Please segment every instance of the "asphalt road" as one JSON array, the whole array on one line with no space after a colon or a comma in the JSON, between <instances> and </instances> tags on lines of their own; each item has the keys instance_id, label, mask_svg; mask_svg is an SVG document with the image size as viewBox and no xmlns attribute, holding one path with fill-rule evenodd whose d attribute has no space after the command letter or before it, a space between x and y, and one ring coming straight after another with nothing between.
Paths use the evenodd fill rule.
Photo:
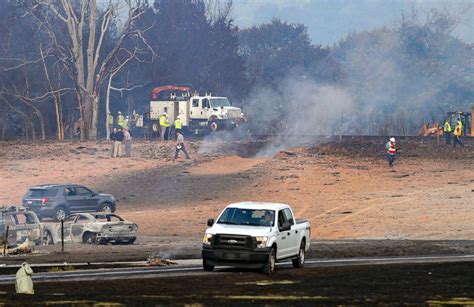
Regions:
<instances>
[{"instance_id":1,"label":"asphalt road","mask_svg":"<svg viewBox=\"0 0 474 307\"><path fill-rule=\"evenodd\" d=\"M139 279L142 278L151 278L177 276L214 274L217 272L223 273L235 270L228 267L216 267L215 272L206 272L202 271L201 260L184 260L178 261L178 265L174 266L161 266L118 268L99 269L89 270L80 270L56 272L45 272L33 274L33 282L51 282L91 280L122 279L127 278ZM372 257L329 259L307 259L304 267L311 268L349 267L354 266L371 266L393 264L440 264L438 263L474 262L474 255L461 255L457 256L449 255L441 255L437 256L418 256L396 257ZM0 275L0 284L10 284L15 282L15 275ZM291 268L291 261L277 264L277 275L278 269ZM36 265L33 269L40 267L42 265ZM66 266L74 267L73 263ZM51 267L51 263L46 266Z\"/></svg>"}]
</instances>

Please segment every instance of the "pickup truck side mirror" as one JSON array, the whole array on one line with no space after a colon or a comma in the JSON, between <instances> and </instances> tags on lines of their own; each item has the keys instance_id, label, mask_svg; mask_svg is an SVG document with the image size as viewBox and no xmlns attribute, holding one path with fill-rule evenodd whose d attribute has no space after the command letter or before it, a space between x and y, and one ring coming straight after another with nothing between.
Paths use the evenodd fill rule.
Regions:
<instances>
[{"instance_id":1,"label":"pickup truck side mirror","mask_svg":"<svg viewBox=\"0 0 474 307\"><path fill-rule=\"evenodd\" d=\"M282 226L278 229L282 232L283 231L287 231L291 229L291 223L289 222L284 222Z\"/></svg>"},{"instance_id":2,"label":"pickup truck side mirror","mask_svg":"<svg viewBox=\"0 0 474 307\"><path fill-rule=\"evenodd\" d=\"M214 223L214 219L210 218L212 219L208 219L207 224L207 226L212 227Z\"/></svg>"}]
</instances>

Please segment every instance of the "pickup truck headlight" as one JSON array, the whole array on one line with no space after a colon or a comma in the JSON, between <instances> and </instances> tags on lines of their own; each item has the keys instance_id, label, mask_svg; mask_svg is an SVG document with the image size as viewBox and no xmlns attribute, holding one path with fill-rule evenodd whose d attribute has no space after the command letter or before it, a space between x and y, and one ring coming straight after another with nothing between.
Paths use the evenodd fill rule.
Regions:
<instances>
[{"instance_id":1,"label":"pickup truck headlight","mask_svg":"<svg viewBox=\"0 0 474 307\"><path fill-rule=\"evenodd\" d=\"M257 248L265 248L267 243L268 237L264 236L260 236L256 237L257 244Z\"/></svg>"},{"instance_id":2,"label":"pickup truck headlight","mask_svg":"<svg viewBox=\"0 0 474 307\"><path fill-rule=\"evenodd\" d=\"M204 236L203 240L203 244L205 245L209 245L211 244L211 240L213 236L214 235L210 234L206 233Z\"/></svg>"}]
</instances>

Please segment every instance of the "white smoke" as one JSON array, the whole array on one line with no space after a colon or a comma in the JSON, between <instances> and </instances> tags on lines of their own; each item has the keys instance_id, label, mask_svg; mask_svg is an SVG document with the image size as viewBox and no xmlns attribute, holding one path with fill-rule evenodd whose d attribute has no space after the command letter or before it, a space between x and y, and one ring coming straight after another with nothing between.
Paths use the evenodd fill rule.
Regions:
<instances>
[{"instance_id":1,"label":"white smoke","mask_svg":"<svg viewBox=\"0 0 474 307\"><path fill-rule=\"evenodd\" d=\"M351 94L347 89L339 86L319 84L312 80L302 80L298 78L291 77L283 81L277 91L266 88L256 90L250 97L252 97L248 103L250 127L253 134L274 135L271 143L258 154L262 156L271 156L283 149L294 146L298 146L321 137L350 133L354 116L354 102Z\"/></svg>"}]
</instances>

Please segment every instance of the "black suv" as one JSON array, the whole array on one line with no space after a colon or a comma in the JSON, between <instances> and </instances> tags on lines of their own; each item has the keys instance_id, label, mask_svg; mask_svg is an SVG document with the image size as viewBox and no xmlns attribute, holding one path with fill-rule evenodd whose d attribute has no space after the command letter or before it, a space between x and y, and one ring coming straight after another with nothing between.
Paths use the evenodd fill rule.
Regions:
<instances>
[{"instance_id":1,"label":"black suv","mask_svg":"<svg viewBox=\"0 0 474 307\"><path fill-rule=\"evenodd\" d=\"M46 218L50 217L58 221L62 220L71 213L82 212L115 212L116 206L116 202L113 196L108 194L100 194L96 193L90 189L80 185L68 184L50 184L46 185L41 185L30 188L23 198L22 205L28 210L35 212L39 218Z\"/></svg>"}]
</instances>

